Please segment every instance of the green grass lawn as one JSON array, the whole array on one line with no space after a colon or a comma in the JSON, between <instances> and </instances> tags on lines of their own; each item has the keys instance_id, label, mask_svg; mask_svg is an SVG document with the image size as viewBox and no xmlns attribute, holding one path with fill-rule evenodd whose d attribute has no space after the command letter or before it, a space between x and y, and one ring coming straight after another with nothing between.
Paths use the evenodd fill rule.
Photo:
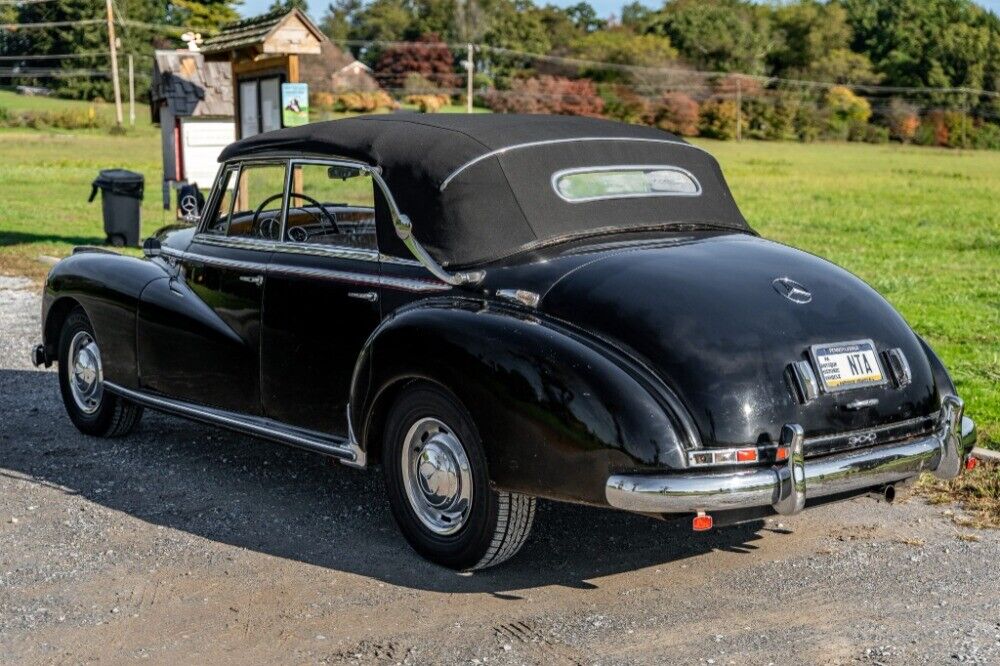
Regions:
<instances>
[{"instance_id":1,"label":"green grass lawn","mask_svg":"<svg viewBox=\"0 0 1000 666\"><path fill-rule=\"evenodd\" d=\"M938 351L953 374L969 413L980 423L981 441L1000 449L1000 202L1000 154L858 144L730 143L698 141L719 158L739 204L752 225L763 235L824 256L856 273L885 295ZM0 273L28 275L41 280L48 268L36 260L39 255L65 256L74 245L103 242L100 202L86 203L91 181L102 168L123 167L144 173L148 192L142 208L144 237L174 217L160 208L160 151L157 135L148 127L119 138L104 131L72 132L0 131Z\"/></svg>"}]
</instances>

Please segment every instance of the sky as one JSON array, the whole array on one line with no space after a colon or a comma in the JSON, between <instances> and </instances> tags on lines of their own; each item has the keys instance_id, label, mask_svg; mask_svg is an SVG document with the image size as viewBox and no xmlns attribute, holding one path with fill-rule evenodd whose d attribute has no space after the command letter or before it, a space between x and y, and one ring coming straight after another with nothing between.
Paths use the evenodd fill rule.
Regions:
<instances>
[{"instance_id":1,"label":"sky","mask_svg":"<svg viewBox=\"0 0 1000 666\"><path fill-rule=\"evenodd\" d=\"M600 16L606 17L612 14L618 15L622 6L631 0L590 0L591 4ZM263 13L269 8L273 0L244 0L239 12L244 16L251 16ZM329 0L309 0L310 16L315 19L319 19L325 10ZM1000 15L1000 0L977 0L978 4ZM580 0L539 0L538 4L544 4L548 2L561 6L567 6L575 4ZM660 1L652 0L643 3L651 7L659 6Z\"/></svg>"}]
</instances>

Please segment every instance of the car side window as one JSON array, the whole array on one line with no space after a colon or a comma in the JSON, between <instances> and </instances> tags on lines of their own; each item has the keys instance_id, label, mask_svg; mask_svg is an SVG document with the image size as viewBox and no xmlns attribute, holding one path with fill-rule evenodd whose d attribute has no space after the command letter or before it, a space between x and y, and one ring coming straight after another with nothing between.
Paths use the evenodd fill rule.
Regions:
<instances>
[{"instance_id":1,"label":"car side window","mask_svg":"<svg viewBox=\"0 0 1000 666\"><path fill-rule=\"evenodd\" d=\"M377 250L374 201L374 182L368 171L349 165L309 164L293 164L285 236L284 240L289 242L344 247L366 250Z\"/></svg>"},{"instance_id":2,"label":"car side window","mask_svg":"<svg viewBox=\"0 0 1000 666\"><path fill-rule=\"evenodd\" d=\"M280 234L282 209L285 185L285 165L281 163L264 163L260 164L244 164L239 173L235 188L233 211L228 224L227 236L271 240L277 240Z\"/></svg>"},{"instance_id":3,"label":"car side window","mask_svg":"<svg viewBox=\"0 0 1000 666\"><path fill-rule=\"evenodd\" d=\"M217 206L211 217L206 223L203 233L226 236L230 217L232 211L233 193L238 168L233 166L226 168L218 185L220 193Z\"/></svg>"}]
</instances>

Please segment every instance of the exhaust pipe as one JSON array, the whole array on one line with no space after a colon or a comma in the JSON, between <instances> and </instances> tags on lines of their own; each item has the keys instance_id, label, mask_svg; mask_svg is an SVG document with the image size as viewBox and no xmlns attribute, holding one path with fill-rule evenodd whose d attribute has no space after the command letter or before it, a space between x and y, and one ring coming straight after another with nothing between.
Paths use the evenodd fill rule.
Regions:
<instances>
[{"instance_id":1,"label":"exhaust pipe","mask_svg":"<svg viewBox=\"0 0 1000 666\"><path fill-rule=\"evenodd\" d=\"M883 501L889 504L894 502L896 494L895 485L893 484L889 484L879 489L871 491L866 495L878 501Z\"/></svg>"}]
</instances>

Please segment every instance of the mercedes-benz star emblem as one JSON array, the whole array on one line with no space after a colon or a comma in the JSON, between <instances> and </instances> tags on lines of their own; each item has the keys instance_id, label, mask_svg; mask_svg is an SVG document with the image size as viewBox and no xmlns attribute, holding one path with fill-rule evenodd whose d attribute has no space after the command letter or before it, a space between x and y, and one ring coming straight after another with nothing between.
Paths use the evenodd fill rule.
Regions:
<instances>
[{"instance_id":1,"label":"mercedes-benz star emblem","mask_svg":"<svg viewBox=\"0 0 1000 666\"><path fill-rule=\"evenodd\" d=\"M198 206L197 200L195 196L189 194L182 197L180 203L180 208L184 214L196 214Z\"/></svg>"},{"instance_id":2,"label":"mercedes-benz star emblem","mask_svg":"<svg viewBox=\"0 0 1000 666\"><path fill-rule=\"evenodd\" d=\"M772 286L777 292L791 301L798 304L804 304L809 303L812 299L812 294L802 285L787 277L780 277L772 281Z\"/></svg>"}]
</instances>

